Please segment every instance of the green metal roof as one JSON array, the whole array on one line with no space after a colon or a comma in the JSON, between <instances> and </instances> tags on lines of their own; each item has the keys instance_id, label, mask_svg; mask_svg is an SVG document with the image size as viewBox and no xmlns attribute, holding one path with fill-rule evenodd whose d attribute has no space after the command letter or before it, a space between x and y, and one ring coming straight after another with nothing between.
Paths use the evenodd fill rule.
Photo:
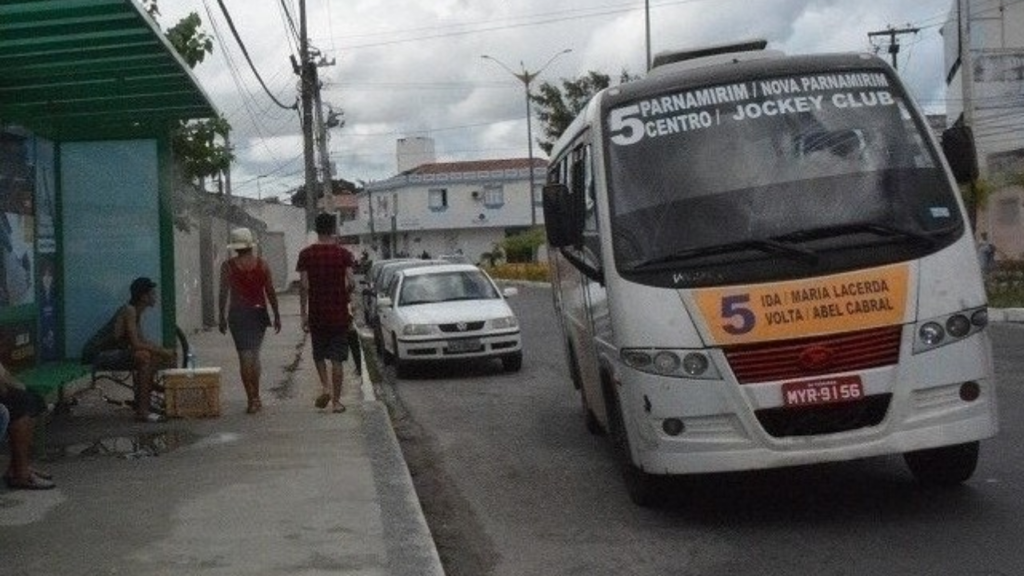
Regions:
<instances>
[{"instance_id":1,"label":"green metal roof","mask_svg":"<svg viewBox=\"0 0 1024 576\"><path fill-rule=\"evenodd\" d=\"M68 140L149 137L165 133L173 120L212 117L216 111L190 70L143 8L133 0L0 0L0 124L20 124L39 134L55 140Z\"/></svg>"}]
</instances>

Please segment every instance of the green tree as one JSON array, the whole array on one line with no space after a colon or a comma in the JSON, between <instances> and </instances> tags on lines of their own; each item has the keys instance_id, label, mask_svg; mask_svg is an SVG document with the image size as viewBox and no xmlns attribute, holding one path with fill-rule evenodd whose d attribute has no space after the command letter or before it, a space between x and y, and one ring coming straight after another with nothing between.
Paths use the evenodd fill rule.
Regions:
<instances>
[{"instance_id":1,"label":"green tree","mask_svg":"<svg viewBox=\"0 0 1024 576\"><path fill-rule=\"evenodd\" d=\"M234 158L232 150L226 143L231 130L229 123L222 115L215 118L179 122L171 133L171 144L180 178L186 183L198 188L203 180L226 171ZM204 61L205 57L213 52L213 39L202 30L202 21L197 13L191 12L164 33L166 38L190 68L194 68ZM175 199L175 217L177 226L188 228L188 214L197 207L197 203L179 195ZM154 21L160 14L157 0L144 0L143 5Z\"/></svg>"},{"instance_id":2,"label":"green tree","mask_svg":"<svg viewBox=\"0 0 1024 576\"><path fill-rule=\"evenodd\" d=\"M172 145L175 155L183 170L183 176L191 182L220 173L228 168L233 157L230 147L217 141L226 141L231 129L230 125L224 117L180 122L172 135ZM194 68L204 61L205 57L213 52L213 39L202 30L202 21L197 13L193 12L183 18L165 32L166 38L190 68ZM157 0L143 0L143 6L155 20L160 14Z\"/></svg>"},{"instance_id":3,"label":"green tree","mask_svg":"<svg viewBox=\"0 0 1024 576\"><path fill-rule=\"evenodd\" d=\"M610 85L610 76L593 70L576 79L561 79L561 88L549 82L541 83L537 94L531 94L530 99L537 107L537 115L543 125L544 139L538 139L538 145L549 155L555 142L596 93ZM640 77L631 75L624 69L619 78L620 84Z\"/></svg>"},{"instance_id":4,"label":"green tree","mask_svg":"<svg viewBox=\"0 0 1024 576\"><path fill-rule=\"evenodd\" d=\"M541 227L536 227L523 232L506 237L502 242L506 259L510 263L532 262L537 249L546 242L545 230Z\"/></svg>"}]
</instances>

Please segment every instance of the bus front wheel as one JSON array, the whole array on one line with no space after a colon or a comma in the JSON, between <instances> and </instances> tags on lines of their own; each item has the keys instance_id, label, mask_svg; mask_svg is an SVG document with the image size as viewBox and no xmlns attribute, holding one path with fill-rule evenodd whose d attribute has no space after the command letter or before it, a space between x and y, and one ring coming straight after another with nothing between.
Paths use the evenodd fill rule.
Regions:
<instances>
[{"instance_id":1,"label":"bus front wheel","mask_svg":"<svg viewBox=\"0 0 1024 576\"><path fill-rule=\"evenodd\" d=\"M609 413L610 434L626 488L628 494L633 503L642 507L655 507L661 504L664 498L664 490L660 478L647 473L635 465L632 461L631 451L627 432L625 428L621 407L617 402L609 402Z\"/></svg>"},{"instance_id":2,"label":"bus front wheel","mask_svg":"<svg viewBox=\"0 0 1024 576\"><path fill-rule=\"evenodd\" d=\"M904 460L918 482L927 486L951 486L959 484L967 480L975 471L979 454L979 441L955 445L904 453Z\"/></svg>"}]
</instances>

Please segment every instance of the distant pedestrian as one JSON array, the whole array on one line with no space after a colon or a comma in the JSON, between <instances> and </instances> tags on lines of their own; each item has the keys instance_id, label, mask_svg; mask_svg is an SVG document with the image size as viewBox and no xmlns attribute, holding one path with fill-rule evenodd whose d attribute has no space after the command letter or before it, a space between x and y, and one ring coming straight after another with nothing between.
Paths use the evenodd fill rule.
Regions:
<instances>
[{"instance_id":1,"label":"distant pedestrian","mask_svg":"<svg viewBox=\"0 0 1024 576\"><path fill-rule=\"evenodd\" d=\"M987 233L981 233L979 242L977 248L977 252L982 271L984 275L990 274L995 268L996 247L988 239Z\"/></svg>"},{"instance_id":2,"label":"distant pedestrian","mask_svg":"<svg viewBox=\"0 0 1024 576\"><path fill-rule=\"evenodd\" d=\"M229 328L238 354L240 375L247 397L247 414L255 414L263 409L260 394L261 365L260 351L266 330L271 324L268 306L273 313L272 325L276 333L280 333L281 325L278 303L269 266L255 251L257 244L251 230L247 228L237 228L231 231L228 249L236 251L236 255L223 262L220 273L219 310L219 330L223 335Z\"/></svg>"},{"instance_id":3,"label":"distant pedestrian","mask_svg":"<svg viewBox=\"0 0 1024 576\"><path fill-rule=\"evenodd\" d=\"M302 328L310 334L313 360L320 380L321 392L314 403L317 408L324 409L330 403L334 413L344 412L346 408L340 401L343 383L343 363L348 357L348 336L351 317L349 305L351 292L354 288L353 267L356 261L350 252L338 244L335 238L337 224L334 214L318 214L315 220L316 242L300 251L296 269L300 274L300 305Z\"/></svg>"}]
</instances>

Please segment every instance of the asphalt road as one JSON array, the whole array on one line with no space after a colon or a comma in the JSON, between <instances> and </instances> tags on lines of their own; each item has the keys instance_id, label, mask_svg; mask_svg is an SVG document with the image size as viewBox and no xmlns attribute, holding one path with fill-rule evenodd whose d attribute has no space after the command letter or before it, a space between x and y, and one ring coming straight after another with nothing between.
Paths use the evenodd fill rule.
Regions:
<instances>
[{"instance_id":1,"label":"asphalt road","mask_svg":"<svg viewBox=\"0 0 1024 576\"><path fill-rule=\"evenodd\" d=\"M398 433L448 576L595 575L738 575L1006 575L1019 573L1024 563L1024 511L1021 408L1024 403L1024 325L993 325L1003 429L997 438L983 443L979 470L965 486L946 490L923 490L916 485L899 457L753 473L699 476L673 482L673 499L661 509L642 509L629 502L605 439L586 433L578 398L569 381L549 289L524 287L512 303L521 320L525 349L524 366L519 374L503 374L498 363L425 370L401 381L386 371L386 381L393 393Z\"/></svg>"}]
</instances>

